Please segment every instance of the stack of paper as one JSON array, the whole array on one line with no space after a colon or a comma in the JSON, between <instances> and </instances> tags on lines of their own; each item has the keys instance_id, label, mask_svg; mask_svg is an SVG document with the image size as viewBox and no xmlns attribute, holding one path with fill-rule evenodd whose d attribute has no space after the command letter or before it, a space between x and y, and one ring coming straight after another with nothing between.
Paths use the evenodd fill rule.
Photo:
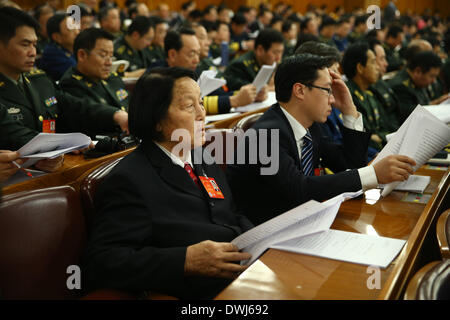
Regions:
<instances>
[{"instance_id":1,"label":"stack of paper","mask_svg":"<svg viewBox=\"0 0 450 320\"><path fill-rule=\"evenodd\" d=\"M81 133L56 134L40 133L18 150L21 157L30 159L21 166L26 168L43 159L54 158L72 151L87 148L91 143L91 139L87 136Z\"/></svg>"},{"instance_id":2,"label":"stack of paper","mask_svg":"<svg viewBox=\"0 0 450 320\"><path fill-rule=\"evenodd\" d=\"M266 249L273 248L324 257L332 259L377 266L386 267L400 251L406 241L395 239L386 238L333 230L329 230L344 199L359 196L363 191L353 193L344 193L322 203L312 200L297 207L262 224L257 226L231 241L241 250L252 254L252 258L244 263L249 264L256 260Z\"/></svg>"},{"instance_id":3,"label":"stack of paper","mask_svg":"<svg viewBox=\"0 0 450 320\"><path fill-rule=\"evenodd\" d=\"M205 72L204 70L198 79L197 82L201 90L201 97L207 96L207 95L226 84L226 80L224 79L215 78L216 74L217 76L217 71L213 70L206 70Z\"/></svg>"},{"instance_id":4,"label":"stack of paper","mask_svg":"<svg viewBox=\"0 0 450 320\"><path fill-rule=\"evenodd\" d=\"M416 166L412 169L415 171L423 165L438 152L446 146L450 141L450 129L447 124L437 118L423 107L418 105L399 129L390 139L384 148L380 152L373 162L373 165L387 156L394 154L406 155L416 161ZM386 185L382 192L382 196L387 196L400 182L394 182Z\"/></svg>"},{"instance_id":5,"label":"stack of paper","mask_svg":"<svg viewBox=\"0 0 450 320\"><path fill-rule=\"evenodd\" d=\"M426 188L429 184L431 179L430 176L412 175L407 179L407 180L399 184L395 187L395 190L401 191L405 191L417 193L423 193ZM380 187L384 187L383 185Z\"/></svg>"},{"instance_id":6,"label":"stack of paper","mask_svg":"<svg viewBox=\"0 0 450 320\"><path fill-rule=\"evenodd\" d=\"M206 124L212 122L228 119L240 114L239 112L232 112L234 113L230 113L214 115L206 116L205 123Z\"/></svg>"}]
</instances>

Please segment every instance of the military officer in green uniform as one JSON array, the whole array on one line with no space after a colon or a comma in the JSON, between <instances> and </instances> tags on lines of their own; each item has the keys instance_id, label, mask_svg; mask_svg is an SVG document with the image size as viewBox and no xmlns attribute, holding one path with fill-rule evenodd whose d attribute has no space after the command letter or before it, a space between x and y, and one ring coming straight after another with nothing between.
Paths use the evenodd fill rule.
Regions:
<instances>
[{"instance_id":1,"label":"military officer in green uniform","mask_svg":"<svg viewBox=\"0 0 450 320\"><path fill-rule=\"evenodd\" d=\"M102 104L95 104L86 99L79 99L57 89L44 72L33 68L36 55L35 44L37 40L36 31L37 25L34 19L21 10L9 7L2 7L0 11L0 101L6 108L9 115L21 125L38 132L82 132L90 135L113 131L118 124L122 130L128 130L128 113L111 106Z\"/></svg>"},{"instance_id":2,"label":"military officer in green uniform","mask_svg":"<svg viewBox=\"0 0 450 320\"><path fill-rule=\"evenodd\" d=\"M130 64L126 74L124 75L132 77L134 76L138 77L144 73L145 69L149 67L151 63L151 59L146 48L151 44L154 36L154 29L150 20L146 17L142 16L138 16L133 21L127 30L126 34L118 38L114 43L114 55L117 60L127 60Z\"/></svg>"},{"instance_id":3,"label":"military officer in green uniform","mask_svg":"<svg viewBox=\"0 0 450 320\"><path fill-rule=\"evenodd\" d=\"M378 150L382 149L386 142L386 136L389 132L386 123L386 117L380 104L374 96L372 92L368 90L369 86L375 83L378 79L379 75L378 66L376 62L375 55L366 42L351 44L344 53L342 64L344 72L348 79L347 85L350 91L354 103L358 110L363 116L363 123L367 131L372 133L371 137L370 146Z\"/></svg>"},{"instance_id":4,"label":"military officer in green uniform","mask_svg":"<svg viewBox=\"0 0 450 320\"><path fill-rule=\"evenodd\" d=\"M154 37L150 46L146 48L148 56L150 57L150 62L152 63L159 60L165 59L164 40L169 28L169 24L163 19L157 16L154 16L150 18L153 24L154 28Z\"/></svg>"},{"instance_id":5,"label":"military officer in green uniform","mask_svg":"<svg viewBox=\"0 0 450 320\"><path fill-rule=\"evenodd\" d=\"M397 73L395 77L388 82L388 83L399 99L400 118L401 124L408 117L418 104L425 105L438 104L443 101L446 97L445 95L435 100L431 100L427 88L431 84L435 81L440 72L442 61L433 51L424 51L416 54L410 59L406 68Z\"/></svg>"},{"instance_id":6,"label":"military officer in green uniform","mask_svg":"<svg viewBox=\"0 0 450 320\"><path fill-rule=\"evenodd\" d=\"M263 65L272 65L276 62L280 62L283 55L284 47L284 40L283 36L279 31L272 29L263 29L258 35L255 41L255 49L246 53L238 58L232 61L226 69L224 73L224 77L227 81L227 85L230 90L236 90L244 85L252 82Z\"/></svg>"},{"instance_id":7,"label":"military officer in green uniform","mask_svg":"<svg viewBox=\"0 0 450 320\"><path fill-rule=\"evenodd\" d=\"M405 62L401 57L399 53L400 52L395 49L403 43L404 33L403 35L403 30L400 26L392 25L388 30L386 35L385 42L383 46L386 55L386 59L388 63L387 72L396 71L402 68Z\"/></svg>"},{"instance_id":8,"label":"military officer in green uniform","mask_svg":"<svg viewBox=\"0 0 450 320\"><path fill-rule=\"evenodd\" d=\"M77 65L66 72L60 81L60 85L63 90L77 97L81 98L86 97L93 102L111 105L117 109L127 111L129 102L129 95L121 78L117 73L111 73L112 60L113 54L113 44L114 36L106 31L98 28L89 28L81 32L75 40L74 47L75 56L77 60Z\"/></svg>"},{"instance_id":9,"label":"military officer in green uniform","mask_svg":"<svg viewBox=\"0 0 450 320\"><path fill-rule=\"evenodd\" d=\"M369 89L381 104L384 110L386 117L386 124L390 132L394 132L400 127L399 114L399 101L396 95L386 82L382 78L386 72L388 63L387 62L384 49L380 41L376 39L371 39L369 42L370 49L374 52L379 71L379 78L377 82L371 85L370 85Z\"/></svg>"}]
</instances>

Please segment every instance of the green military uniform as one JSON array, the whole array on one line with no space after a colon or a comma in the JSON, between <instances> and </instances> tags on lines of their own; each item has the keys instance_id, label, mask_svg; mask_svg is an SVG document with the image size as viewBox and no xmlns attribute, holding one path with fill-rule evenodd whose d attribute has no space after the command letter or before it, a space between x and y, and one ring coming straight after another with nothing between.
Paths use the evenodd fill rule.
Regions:
<instances>
[{"instance_id":1,"label":"green military uniform","mask_svg":"<svg viewBox=\"0 0 450 320\"><path fill-rule=\"evenodd\" d=\"M42 70L33 70L30 72L22 75L17 83L11 79L0 73L0 103L6 107L9 114L18 124L39 132L43 132L43 125L45 120L55 120L56 125L55 132L79 132L91 134L99 134L105 132L111 132L115 130L116 126L113 120L113 116L117 109L111 106L99 104L95 104L86 99L80 99L75 97L56 88L53 83Z\"/></svg>"},{"instance_id":2,"label":"green military uniform","mask_svg":"<svg viewBox=\"0 0 450 320\"><path fill-rule=\"evenodd\" d=\"M397 96L399 103L400 125L408 117L418 104L427 105L431 102L428 94L426 88L418 88L414 83L408 73L406 69L402 69L404 70L399 71L394 78L388 81L388 84L392 89Z\"/></svg>"},{"instance_id":3,"label":"green military uniform","mask_svg":"<svg viewBox=\"0 0 450 320\"><path fill-rule=\"evenodd\" d=\"M322 42L326 44L334 47L337 48L336 44L333 40L332 38L328 38L321 36L319 36L319 40Z\"/></svg>"},{"instance_id":4,"label":"green military uniform","mask_svg":"<svg viewBox=\"0 0 450 320\"><path fill-rule=\"evenodd\" d=\"M202 59L197 66L196 71L197 75L200 76L200 75L203 71L212 70L218 71L218 75L217 73L216 77L221 77L221 73L217 68L217 67L214 63L212 58L208 57L203 59Z\"/></svg>"},{"instance_id":5,"label":"green military uniform","mask_svg":"<svg viewBox=\"0 0 450 320\"><path fill-rule=\"evenodd\" d=\"M354 31L353 31L348 35L348 39L350 43L354 43L358 41L363 39L364 38L364 34L358 33Z\"/></svg>"},{"instance_id":6,"label":"green military uniform","mask_svg":"<svg viewBox=\"0 0 450 320\"><path fill-rule=\"evenodd\" d=\"M150 63L152 63L159 60L165 60L166 58L165 51L163 47L154 45L151 45L145 49L147 52L147 56L149 57L150 61Z\"/></svg>"},{"instance_id":7,"label":"green military uniform","mask_svg":"<svg viewBox=\"0 0 450 320\"><path fill-rule=\"evenodd\" d=\"M231 90L237 90L244 85L252 83L260 69L260 67L257 62L253 51L250 51L236 59L234 59L226 69L224 73L224 77L227 81L227 87Z\"/></svg>"},{"instance_id":8,"label":"green military uniform","mask_svg":"<svg viewBox=\"0 0 450 320\"><path fill-rule=\"evenodd\" d=\"M382 140L382 144L379 144L372 140L371 140L369 145L375 149L380 150L386 142L386 136L389 132L389 131L385 122L385 115L380 103L376 99L371 91L367 90L363 91L354 81L348 79L347 85L352 96L353 101L357 109L363 115L363 122L365 129L373 134L377 134Z\"/></svg>"},{"instance_id":9,"label":"green military uniform","mask_svg":"<svg viewBox=\"0 0 450 320\"><path fill-rule=\"evenodd\" d=\"M447 91L450 91L450 57L443 66L442 69L443 81L444 79L444 85Z\"/></svg>"},{"instance_id":10,"label":"green military uniform","mask_svg":"<svg viewBox=\"0 0 450 320\"><path fill-rule=\"evenodd\" d=\"M22 125L11 116L17 111L14 109L7 109L4 105L0 104L0 150L10 150L15 151L19 149L34 137L38 132L30 129Z\"/></svg>"},{"instance_id":11,"label":"green military uniform","mask_svg":"<svg viewBox=\"0 0 450 320\"><path fill-rule=\"evenodd\" d=\"M76 67L72 67L62 77L59 84L62 89L74 96L81 98L85 97L96 103L100 103L109 105L125 111L128 111L129 99L129 95L121 78L117 73L111 73L109 77L106 80L94 81L90 79L78 71Z\"/></svg>"},{"instance_id":12,"label":"green military uniform","mask_svg":"<svg viewBox=\"0 0 450 320\"><path fill-rule=\"evenodd\" d=\"M214 59L218 57L221 57L221 45L214 42L210 45L210 54L212 57Z\"/></svg>"},{"instance_id":13,"label":"green military uniform","mask_svg":"<svg viewBox=\"0 0 450 320\"><path fill-rule=\"evenodd\" d=\"M143 50L137 51L132 48L126 41L124 35L114 41L114 55L117 60L125 60L129 61L130 65L127 71L134 71L140 69L149 67L151 59L148 54L148 50Z\"/></svg>"},{"instance_id":14,"label":"green military uniform","mask_svg":"<svg viewBox=\"0 0 450 320\"><path fill-rule=\"evenodd\" d=\"M295 46L291 45L292 44L287 41L284 41L284 47L283 58L288 57L294 54L295 50Z\"/></svg>"},{"instance_id":15,"label":"green military uniform","mask_svg":"<svg viewBox=\"0 0 450 320\"><path fill-rule=\"evenodd\" d=\"M386 120L385 122L390 132L394 132L400 127L399 114L399 102L397 97L393 91L384 80L381 79L369 87L369 90L373 93L376 98L381 104L384 110L386 116Z\"/></svg>"},{"instance_id":16,"label":"green military uniform","mask_svg":"<svg viewBox=\"0 0 450 320\"><path fill-rule=\"evenodd\" d=\"M438 77L434 82L427 87L427 91L430 99L430 101L440 98L444 93L444 86L440 78Z\"/></svg>"},{"instance_id":17,"label":"green military uniform","mask_svg":"<svg viewBox=\"0 0 450 320\"><path fill-rule=\"evenodd\" d=\"M401 57L399 52L385 43L381 44L383 45L385 51L386 57L386 59L388 63L387 72L395 71L400 69L404 66L404 61Z\"/></svg>"}]
</instances>

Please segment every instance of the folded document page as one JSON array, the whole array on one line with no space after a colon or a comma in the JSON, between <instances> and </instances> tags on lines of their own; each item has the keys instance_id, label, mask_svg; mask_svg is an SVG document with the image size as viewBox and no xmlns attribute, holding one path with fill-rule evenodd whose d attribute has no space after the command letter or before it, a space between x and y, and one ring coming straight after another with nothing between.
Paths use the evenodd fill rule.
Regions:
<instances>
[{"instance_id":1,"label":"folded document page","mask_svg":"<svg viewBox=\"0 0 450 320\"><path fill-rule=\"evenodd\" d=\"M72 151L86 148L90 145L91 139L87 136L81 133L56 134L40 133L18 150L21 158L28 158L30 159L21 166L24 167L29 167L38 161L43 159L54 158Z\"/></svg>"},{"instance_id":2,"label":"folded document page","mask_svg":"<svg viewBox=\"0 0 450 320\"><path fill-rule=\"evenodd\" d=\"M437 118L423 107L419 105L415 109L380 152L373 162L374 164L383 158L390 155L395 154L405 155L412 158L416 161L416 166L412 169L415 171L423 165L438 152L450 142L450 129L447 124ZM385 186L381 196L387 196L400 182L394 182Z\"/></svg>"}]
</instances>

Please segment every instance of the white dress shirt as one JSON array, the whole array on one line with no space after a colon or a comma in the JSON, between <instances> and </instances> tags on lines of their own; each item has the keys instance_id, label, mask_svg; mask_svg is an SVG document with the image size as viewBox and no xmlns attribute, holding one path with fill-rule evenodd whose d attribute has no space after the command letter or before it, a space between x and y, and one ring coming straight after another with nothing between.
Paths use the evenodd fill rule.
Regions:
<instances>
[{"instance_id":1,"label":"white dress shirt","mask_svg":"<svg viewBox=\"0 0 450 320\"><path fill-rule=\"evenodd\" d=\"M303 144L303 139L307 132L307 130L288 112L280 105L281 109L285 115L293 131L296 142L299 155L299 159L301 159L301 151ZM371 165L358 169L362 187L363 190L367 190L372 189L378 187L378 183L375 171L372 165ZM353 116L349 115L343 115L343 124L346 128L358 131L364 131L363 122L361 114L358 111L358 118L354 118Z\"/></svg>"},{"instance_id":2,"label":"white dress shirt","mask_svg":"<svg viewBox=\"0 0 450 320\"><path fill-rule=\"evenodd\" d=\"M188 153L186 155L186 159L183 163L182 159L175 155L169 151L164 147L158 143L157 142L153 142L172 160L172 162L176 165L182 166L183 170L186 162L193 168L193 165L191 159L191 153L189 150Z\"/></svg>"}]
</instances>

